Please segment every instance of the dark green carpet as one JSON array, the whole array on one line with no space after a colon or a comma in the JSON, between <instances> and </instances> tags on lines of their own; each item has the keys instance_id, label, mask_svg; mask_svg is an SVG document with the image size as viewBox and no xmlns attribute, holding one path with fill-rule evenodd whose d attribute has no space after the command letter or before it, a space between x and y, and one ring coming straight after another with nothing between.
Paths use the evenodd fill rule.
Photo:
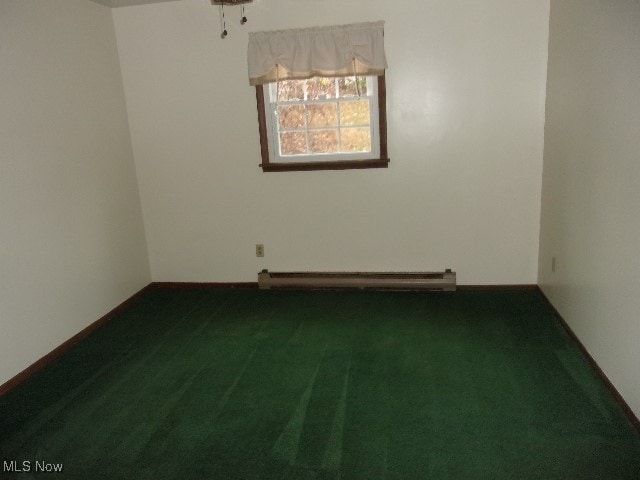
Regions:
<instances>
[{"instance_id":1,"label":"dark green carpet","mask_svg":"<svg viewBox=\"0 0 640 480\"><path fill-rule=\"evenodd\" d=\"M0 473L0 478L163 479L640 479L640 438L536 292L463 292L449 293L385 292L267 292L255 290L156 289L147 293L135 305L42 372L0 400L0 462L30 462L30 473ZM35 473L36 461L65 465L63 474Z\"/></svg>"}]
</instances>

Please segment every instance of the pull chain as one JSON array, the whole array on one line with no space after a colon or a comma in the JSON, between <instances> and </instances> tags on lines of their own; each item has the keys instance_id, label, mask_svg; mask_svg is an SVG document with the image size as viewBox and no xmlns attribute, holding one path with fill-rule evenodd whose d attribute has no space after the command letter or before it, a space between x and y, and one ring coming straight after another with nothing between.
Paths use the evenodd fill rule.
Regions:
<instances>
[{"instance_id":1,"label":"pull chain","mask_svg":"<svg viewBox=\"0 0 640 480\"><path fill-rule=\"evenodd\" d=\"M220 36L223 40L228 36L228 32L226 26L226 18L224 6L229 4L233 5L241 2L237 0L211 0L212 5L220 5L221 28L221 32ZM241 0L243 4L242 5L240 24L242 25L246 24L248 20L245 14L245 7L244 3L248 2L252 2L254 0Z\"/></svg>"},{"instance_id":2,"label":"pull chain","mask_svg":"<svg viewBox=\"0 0 640 480\"><path fill-rule=\"evenodd\" d=\"M221 7L222 16L223 26L223 30L221 34L221 38L224 39L228 34L227 30L226 29L226 22L224 8L224 4L222 4Z\"/></svg>"}]
</instances>

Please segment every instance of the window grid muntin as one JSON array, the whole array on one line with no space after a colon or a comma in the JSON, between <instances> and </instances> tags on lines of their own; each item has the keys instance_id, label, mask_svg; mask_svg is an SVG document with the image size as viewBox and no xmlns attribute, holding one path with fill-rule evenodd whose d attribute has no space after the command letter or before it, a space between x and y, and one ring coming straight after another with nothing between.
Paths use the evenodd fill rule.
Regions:
<instances>
[{"instance_id":1,"label":"window grid muntin","mask_svg":"<svg viewBox=\"0 0 640 480\"><path fill-rule=\"evenodd\" d=\"M377 85L375 81L375 77L367 76L366 88L367 93L359 97L354 95L340 96L339 83L339 76L334 81L336 98L318 99L276 100L277 88L276 83L271 83L268 88L270 109L267 119L271 132L269 146L270 152L275 156L274 160L286 163L305 162L317 160L324 161L348 161L366 159L379 155L378 134L378 112L379 106L373 102L377 102ZM369 124L361 124L345 126L340 125L340 102L368 101L369 111ZM321 153L311 152L309 132L315 130L328 130L331 129L338 129L339 143L339 152ZM309 110L307 106L316 104L336 104L339 126L309 127ZM342 129L362 128L369 127L370 150L354 152L343 150L342 137ZM278 115L276 111L276 104L278 109L283 106L300 105L305 105L305 128L286 128L281 130ZM305 132L306 147L307 153L301 154L292 154L282 155L281 150L280 133L293 131ZM304 97L308 97L308 89L305 82L303 89Z\"/></svg>"},{"instance_id":2,"label":"window grid muntin","mask_svg":"<svg viewBox=\"0 0 640 480\"><path fill-rule=\"evenodd\" d=\"M345 151L343 147L342 136L343 130L369 128L371 145L370 150L356 153L371 153L373 150L373 126L371 121L368 123L360 123L343 126L341 123L342 109L340 108L342 103L358 101L367 101L371 118L371 113L373 110L372 97L361 97L357 101L351 97L344 97L336 99L324 99L308 101L287 101L278 103L278 108L290 105L303 105L305 114L305 128L288 127L282 128L278 119L277 126L277 131L278 135L290 132L305 132L307 148L307 153L303 154L282 154L280 142L278 141L279 156L284 157L289 157L315 155L323 155L324 153L311 152L309 140L309 132L323 130L337 130L338 134L338 154L353 154L354 152ZM337 121L336 125L315 126L309 126L310 118L308 106L319 104L335 104ZM327 154L334 154L334 152L326 153ZM349 100L341 99L346 98Z\"/></svg>"}]
</instances>

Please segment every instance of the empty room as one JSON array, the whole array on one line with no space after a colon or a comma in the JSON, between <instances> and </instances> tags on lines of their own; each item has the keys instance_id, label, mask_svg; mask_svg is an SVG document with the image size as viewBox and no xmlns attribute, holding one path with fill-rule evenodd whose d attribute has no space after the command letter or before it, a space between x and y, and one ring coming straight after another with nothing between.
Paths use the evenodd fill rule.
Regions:
<instances>
[{"instance_id":1,"label":"empty room","mask_svg":"<svg viewBox=\"0 0 640 480\"><path fill-rule=\"evenodd\" d=\"M640 467L640 134L640 2L634 0L119 0L0 0L0 478L145 479L640 479Z\"/></svg>"}]
</instances>

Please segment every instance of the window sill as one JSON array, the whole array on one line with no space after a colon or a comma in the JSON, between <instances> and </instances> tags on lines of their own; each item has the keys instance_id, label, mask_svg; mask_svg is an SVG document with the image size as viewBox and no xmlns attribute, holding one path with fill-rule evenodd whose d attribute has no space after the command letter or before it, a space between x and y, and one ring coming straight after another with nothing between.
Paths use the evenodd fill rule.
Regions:
<instances>
[{"instance_id":1,"label":"window sill","mask_svg":"<svg viewBox=\"0 0 640 480\"><path fill-rule=\"evenodd\" d=\"M381 168L387 168L390 161L389 159L377 159L373 160L341 161L285 163L265 163L259 165L264 172L302 171L323 170L335 170L358 169Z\"/></svg>"}]
</instances>

